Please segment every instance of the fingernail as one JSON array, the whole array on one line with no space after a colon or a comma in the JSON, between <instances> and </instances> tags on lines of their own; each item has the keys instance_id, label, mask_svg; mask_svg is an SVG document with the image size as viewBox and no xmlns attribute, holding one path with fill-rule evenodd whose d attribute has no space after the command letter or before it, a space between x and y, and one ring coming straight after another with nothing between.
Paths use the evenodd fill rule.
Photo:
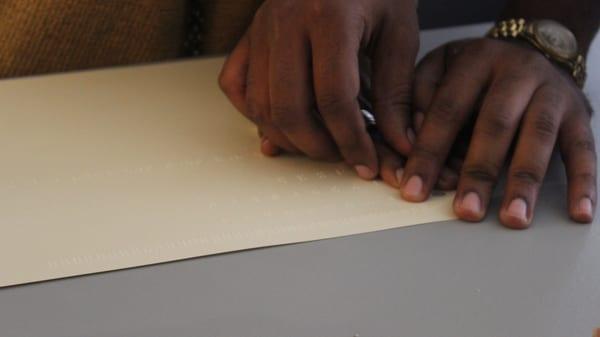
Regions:
<instances>
[{"instance_id":1,"label":"fingernail","mask_svg":"<svg viewBox=\"0 0 600 337\"><path fill-rule=\"evenodd\" d=\"M407 128L407 137L410 143L410 144L414 144L416 139L416 135L413 129L409 128L408 130Z\"/></svg>"},{"instance_id":2,"label":"fingernail","mask_svg":"<svg viewBox=\"0 0 600 337\"><path fill-rule=\"evenodd\" d=\"M521 198L517 198L512 201L509 206L507 210L507 214L512 217L521 221L524 223L528 223L527 214L527 205L526 201Z\"/></svg>"},{"instance_id":3,"label":"fingernail","mask_svg":"<svg viewBox=\"0 0 600 337\"><path fill-rule=\"evenodd\" d=\"M359 177L366 180L371 180L375 178L375 174L374 173L369 167L362 165L358 165L354 167Z\"/></svg>"},{"instance_id":4,"label":"fingernail","mask_svg":"<svg viewBox=\"0 0 600 337\"><path fill-rule=\"evenodd\" d=\"M477 193L473 192L468 192L463 198L461 202L460 207L464 210L469 212L473 215L478 216L480 215L482 206L481 205L481 201Z\"/></svg>"},{"instance_id":5,"label":"fingernail","mask_svg":"<svg viewBox=\"0 0 600 337\"><path fill-rule=\"evenodd\" d=\"M403 194L407 197L416 199L421 197L423 186L423 182L421 178L419 176L415 175L410 178L406 184L403 190Z\"/></svg>"},{"instance_id":6,"label":"fingernail","mask_svg":"<svg viewBox=\"0 0 600 337\"><path fill-rule=\"evenodd\" d=\"M404 169L402 168L396 170L396 177L398 184L401 184L403 180Z\"/></svg>"},{"instance_id":7,"label":"fingernail","mask_svg":"<svg viewBox=\"0 0 600 337\"><path fill-rule=\"evenodd\" d=\"M578 206L578 214L586 217L591 218L593 214L593 208L591 199L590 199L586 197L580 200Z\"/></svg>"}]
</instances>

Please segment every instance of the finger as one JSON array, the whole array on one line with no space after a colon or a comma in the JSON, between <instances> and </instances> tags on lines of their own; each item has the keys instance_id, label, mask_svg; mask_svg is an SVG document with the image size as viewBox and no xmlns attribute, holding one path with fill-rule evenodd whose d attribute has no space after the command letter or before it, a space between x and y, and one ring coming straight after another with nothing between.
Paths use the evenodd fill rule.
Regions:
<instances>
[{"instance_id":1,"label":"finger","mask_svg":"<svg viewBox=\"0 0 600 337\"><path fill-rule=\"evenodd\" d=\"M246 106L246 87L248 71L250 50L249 39L247 35L244 35L228 57L221 71L219 78L219 84L221 89L225 94L234 106L240 113L245 114Z\"/></svg>"},{"instance_id":2,"label":"finger","mask_svg":"<svg viewBox=\"0 0 600 337\"><path fill-rule=\"evenodd\" d=\"M260 140L260 148L263 155L270 157L274 157L278 156L283 153L283 150L279 147L274 144L269 140L259 128L257 128L257 132Z\"/></svg>"},{"instance_id":3,"label":"finger","mask_svg":"<svg viewBox=\"0 0 600 337\"><path fill-rule=\"evenodd\" d=\"M507 227L518 229L528 228L532 220L540 187L542 183L556 142L558 130L565 107L565 103L560 92L549 85L545 85L537 89L528 107L525 115L514 155L509 168L507 183L504 194L504 198L500 212L500 221Z\"/></svg>"},{"instance_id":4,"label":"finger","mask_svg":"<svg viewBox=\"0 0 600 337\"><path fill-rule=\"evenodd\" d=\"M374 145L366 130L366 126L359 108L358 99L360 87L358 57L359 41L356 33L350 29L338 29L343 26L333 20L321 23L320 29L314 29L311 33L313 56L314 85L318 109L340 152L348 164L354 167L360 177L364 179L374 179L378 172L378 162ZM335 32L323 35L322 31Z\"/></svg>"},{"instance_id":5,"label":"finger","mask_svg":"<svg viewBox=\"0 0 600 337\"><path fill-rule=\"evenodd\" d=\"M526 109L532 96L537 88L538 81L534 76L508 74L498 78L492 83L485 98L474 129L470 144L460 177L459 185L454 203L454 211L460 219L471 221L479 221L484 218L490 201L493 189L499 177L512 142L518 128L521 117Z\"/></svg>"},{"instance_id":6,"label":"finger","mask_svg":"<svg viewBox=\"0 0 600 337\"><path fill-rule=\"evenodd\" d=\"M402 186L402 197L409 201L419 202L427 199L438 178L439 173L445 162L452 145L455 141L457 134L473 110L478 97L486 85L487 80L490 69L488 64L483 57L463 57L456 60L443 79L425 116L425 121L406 166Z\"/></svg>"},{"instance_id":7,"label":"finger","mask_svg":"<svg viewBox=\"0 0 600 337\"><path fill-rule=\"evenodd\" d=\"M261 137L261 143L260 148L263 155L270 157L274 157L278 156L282 153L282 149L277 146L270 141L266 136L262 136L264 137Z\"/></svg>"},{"instance_id":8,"label":"finger","mask_svg":"<svg viewBox=\"0 0 600 337\"><path fill-rule=\"evenodd\" d=\"M375 140L375 145L377 152L379 160L380 171L380 175L384 182L390 186L395 188L399 188L399 183L401 180L403 172L403 161L399 154L397 153L381 140Z\"/></svg>"},{"instance_id":9,"label":"finger","mask_svg":"<svg viewBox=\"0 0 600 337\"><path fill-rule=\"evenodd\" d=\"M307 36L296 30L296 26L286 25L281 25L280 29L271 30L271 40L269 82L274 84L270 86L270 97L271 119L274 126L283 133L294 146L313 159L328 160L335 160L339 158L338 152L335 144L326 130L317 119L313 111L314 101L310 71L310 48Z\"/></svg>"},{"instance_id":10,"label":"finger","mask_svg":"<svg viewBox=\"0 0 600 337\"><path fill-rule=\"evenodd\" d=\"M435 93L445 71L444 51L446 47L442 46L434 50L425 56L419 63L415 71L415 78L413 92L413 119L415 131L419 132L425 119L425 112L429 109Z\"/></svg>"},{"instance_id":11,"label":"finger","mask_svg":"<svg viewBox=\"0 0 600 337\"><path fill-rule=\"evenodd\" d=\"M588 223L592 221L594 216L597 197L596 166L596 156L594 139L589 120L587 110L583 116L567 120L561 128L559 135L559 144L562 157L565 164L568 182L568 208L570 217L575 221L583 223Z\"/></svg>"},{"instance_id":12,"label":"finger","mask_svg":"<svg viewBox=\"0 0 600 337\"><path fill-rule=\"evenodd\" d=\"M445 47L439 47L428 54L421 60L417 66L415 73L415 78L413 90L413 126L416 132L419 133L425 120L425 115L424 111L428 109L439 84L445 72L444 51ZM458 183L460 168L449 164L441 170L439 178L436 184L436 188L447 191L456 189Z\"/></svg>"},{"instance_id":13,"label":"finger","mask_svg":"<svg viewBox=\"0 0 600 337\"><path fill-rule=\"evenodd\" d=\"M373 54L373 111L377 121L378 128L389 145L398 152L408 156L415 138L410 121L411 117L411 108L413 73L416 56L419 45L416 17L409 16L409 19L415 22L398 21L384 16ZM408 27L415 27L414 30Z\"/></svg>"},{"instance_id":14,"label":"finger","mask_svg":"<svg viewBox=\"0 0 600 337\"><path fill-rule=\"evenodd\" d=\"M269 89L270 85L268 76L269 64L268 44L259 23L250 27L250 35L248 35L249 51L249 55L248 72L246 86L245 107L242 113L255 124L273 144L289 152L298 152L298 149L289 141L285 135L272 125L270 118L270 93Z\"/></svg>"}]
</instances>

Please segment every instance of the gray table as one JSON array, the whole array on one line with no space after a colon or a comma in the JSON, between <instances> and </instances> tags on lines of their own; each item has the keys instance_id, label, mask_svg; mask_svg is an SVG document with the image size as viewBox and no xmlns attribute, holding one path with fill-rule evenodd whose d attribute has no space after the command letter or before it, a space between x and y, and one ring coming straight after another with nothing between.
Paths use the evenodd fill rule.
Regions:
<instances>
[{"instance_id":1,"label":"gray table","mask_svg":"<svg viewBox=\"0 0 600 337\"><path fill-rule=\"evenodd\" d=\"M452 221L329 240L214 256L155 266L16 287L0 290L0 337L27 336L61 337L102 336L325 337L443 336L448 337L591 336L594 327L600 327L600 223L585 227L568 222L564 209L564 185L551 184L545 187L534 228L527 231L513 231L502 228L493 216L480 225ZM427 49L452 38L480 34L484 26L473 26L465 28L425 32L422 47ZM600 108L600 45L596 44L591 55L591 76L587 89L596 108ZM558 180L563 175L559 165L554 165L551 175Z\"/></svg>"}]
</instances>

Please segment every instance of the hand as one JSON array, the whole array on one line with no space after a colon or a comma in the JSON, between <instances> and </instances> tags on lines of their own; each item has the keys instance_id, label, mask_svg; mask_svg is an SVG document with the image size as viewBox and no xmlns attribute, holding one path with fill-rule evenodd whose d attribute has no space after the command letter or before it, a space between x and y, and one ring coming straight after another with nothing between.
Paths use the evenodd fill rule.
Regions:
<instances>
[{"instance_id":1,"label":"hand","mask_svg":"<svg viewBox=\"0 0 600 337\"><path fill-rule=\"evenodd\" d=\"M571 218L579 222L591 222L596 202L596 158L594 140L590 124L591 109L582 92L568 74L531 47L512 42L487 39L475 39L452 42L433 51L417 67L414 95L416 114L415 120L424 119L413 152L409 157L401 184L403 198L412 201L423 201L428 197L459 131L471 120L475 120L472 136L460 174L454 205L454 209L459 218L470 221L480 221L486 214L492 192L513 144L515 152L511 155L504 197L499 215L501 223L512 228L527 228L531 223L539 190L556 143L559 147L568 175L568 211Z\"/></svg>"},{"instance_id":2,"label":"hand","mask_svg":"<svg viewBox=\"0 0 600 337\"><path fill-rule=\"evenodd\" d=\"M342 157L364 179L374 179L380 171L375 145L367 132L357 99L360 90L359 69L359 54L365 54L372 63L373 106L380 132L396 152L408 154L411 148L409 127L411 90L414 64L418 47L418 27L414 0L266 0L256 14L252 24L224 65L220 79L221 88L239 111L257 125L262 136L262 150L268 154L282 150L294 153L303 153L314 159L336 160Z\"/></svg>"},{"instance_id":3,"label":"hand","mask_svg":"<svg viewBox=\"0 0 600 337\"><path fill-rule=\"evenodd\" d=\"M388 186L398 189L400 186L400 180L405 162L405 158L392 149L382 138L378 133L377 135L372 135L372 140L376 150L379 169L379 176ZM276 157L282 154L282 149L274 145L259 131L259 137L261 140L261 152L265 155L271 157ZM442 184L438 187L442 189L450 190L454 188L457 178L453 180L448 180L449 183L454 185Z\"/></svg>"}]
</instances>

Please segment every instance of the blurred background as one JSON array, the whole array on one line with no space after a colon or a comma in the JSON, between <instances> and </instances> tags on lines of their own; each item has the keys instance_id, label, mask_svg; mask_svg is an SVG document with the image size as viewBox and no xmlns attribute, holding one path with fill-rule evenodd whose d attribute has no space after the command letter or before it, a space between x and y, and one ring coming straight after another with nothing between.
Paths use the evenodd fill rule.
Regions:
<instances>
[{"instance_id":1,"label":"blurred background","mask_svg":"<svg viewBox=\"0 0 600 337\"><path fill-rule=\"evenodd\" d=\"M419 13L421 27L425 29L436 28L464 24L493 21L500 13L505 2L504 0L420 0L418 9Z\"/></svg>"}]
</instances>

